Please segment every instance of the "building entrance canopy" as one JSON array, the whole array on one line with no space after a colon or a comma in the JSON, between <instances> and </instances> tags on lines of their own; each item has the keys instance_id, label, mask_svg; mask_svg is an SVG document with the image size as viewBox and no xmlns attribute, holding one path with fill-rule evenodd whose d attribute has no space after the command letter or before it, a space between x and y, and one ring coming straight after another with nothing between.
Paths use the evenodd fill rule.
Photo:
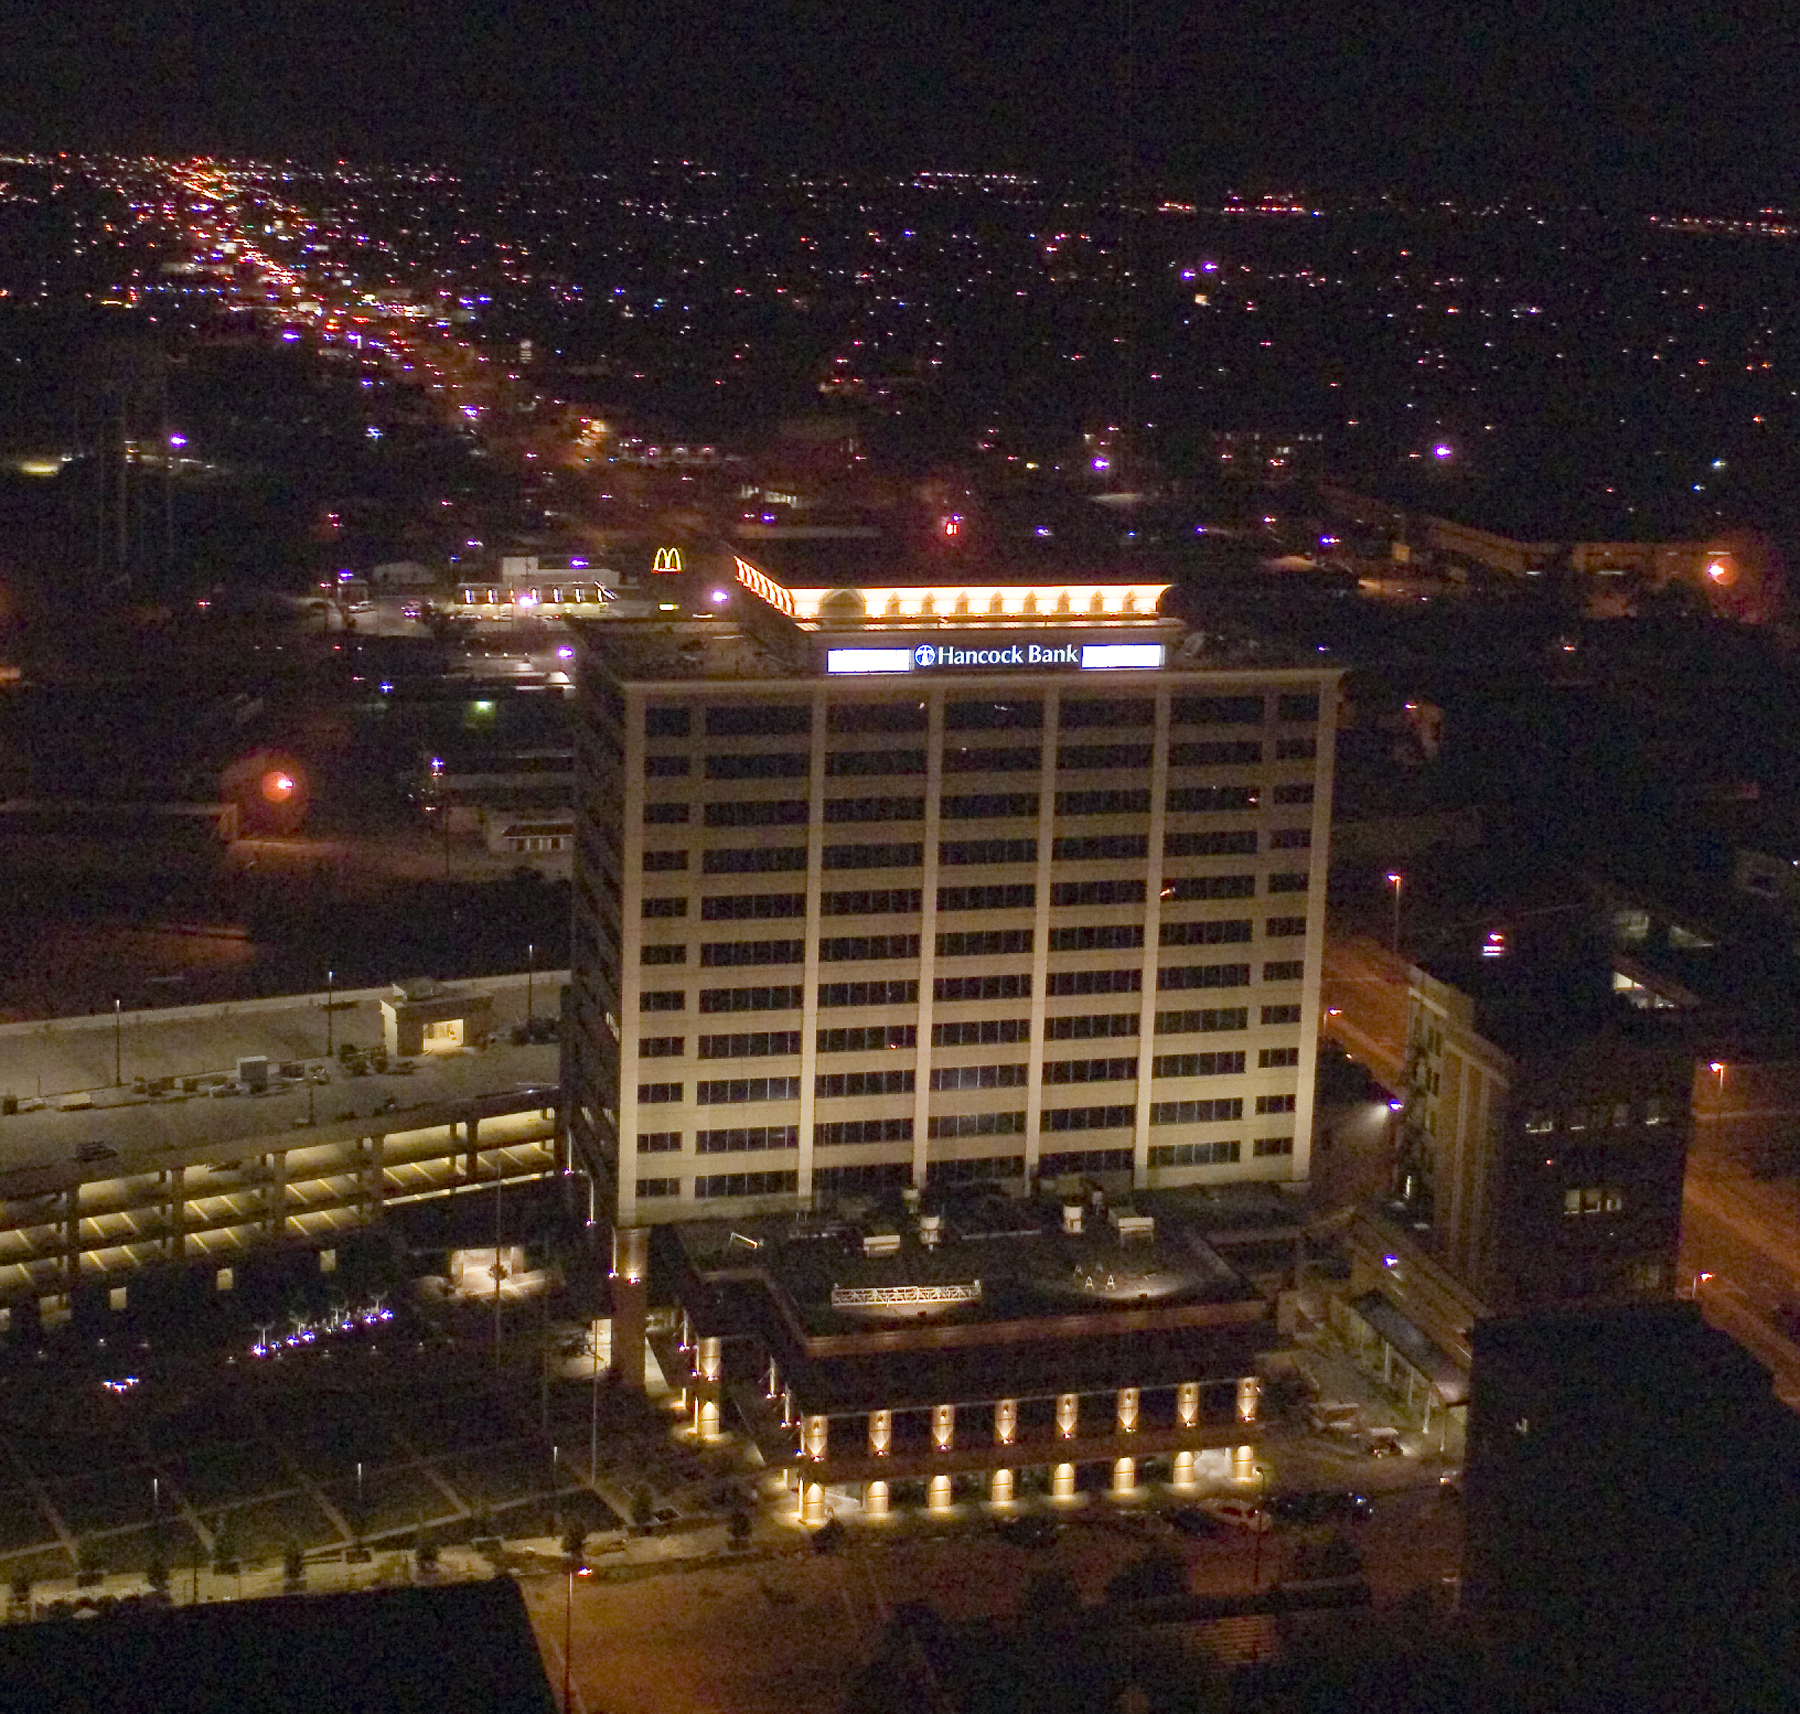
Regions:
<instances>
[{"instance_id":1,"label":"building entrance canopy","mask_svg":"<svg viewBox=\"0 0 1800 1714\"><path fill-rule=\"evenodd\" d=\"M1386 1299L1380 1292L1371 1290L1350 1301L1349 1307L1382 1339L1429 1383L1443 1405L1453 1407L1468 1403L1468 1378L1456 1362Z\"/></svg>"}]
</instances>

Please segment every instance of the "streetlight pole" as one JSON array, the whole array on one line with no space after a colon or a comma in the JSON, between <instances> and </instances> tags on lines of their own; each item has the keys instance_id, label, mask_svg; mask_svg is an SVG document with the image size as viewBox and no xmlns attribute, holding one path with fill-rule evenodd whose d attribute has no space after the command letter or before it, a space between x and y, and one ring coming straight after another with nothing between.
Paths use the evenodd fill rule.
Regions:
<instances>
[{"instance_id":1,"label":"streetlight pole","mask_svg":"<svg viewBox=\"0 0 1800 1714\"><path fill-rule=\"evenodd\" d=\"M327 977L326 1019L327 1023L327 1052L326 1057L329 1061L333 1054L334 1009L333 1005L334 971L328 968Z\"/></svg>"},{"instance_id":2,"label":"streetlight pole","mask_svg":"<svg viewBox=\"0 0 1800 1714\"><path fill-rule=\"evenodd\" d=\"M122 1086L122 1000L115 996L115 1087Z\"/></svg>"},{"instance_id":3,"label":"streetlight pole","mask_svg":"<svg viewBox=\"0 0 1800 1714\"><path fill-rule=\"evenodd\" d=\"M495 1243L494 1278L495 1285L493 1341L495 1370L499 1370L501 1366L502 1313L501 1284L505 1271L502 1264L502 1198L504 1161L500 1151L495 1151L496 1188Z\"/></svg>"},{"instance_id":4,"label":"streetlight pole","mask_svg":"<svg viewBox=\"0 0 1800 1714\"><path fill-rule=\"evenodd\" d=\"M1404 876L1396 872L1390 872L1386 878L1388 882L1393 888L1393 907L1392 950L1398 956L1400 949L1401 904Z\"/></svg>"},{"instance_id":5,"label":"streetlight pole","mask_svg":"<svg viewBox=\"0 0 1800 1714\"><path fill-rule=\"evenodd\" d=\"M562 1710L564 1714L570 1714L571 1706L572 1598L575 1573L574 1561L572 1555L567 1570L567 1584L566 1588Z\"/></svg>"},{"instance_id":6,"label":"streetlight pole","mask_svg":"<svg viewBox=\"0 0 1800 1714\"><path fill-rule=\"evenodd\" d=\"M528 971L527 1022L528 1031L532 1022L534 1014L535 943L528 943Z\"/></svg>"},{"instance_id":7,"label":"streetlight pole","mask_svg":"<svg viewBox=\"0 0 1800 1714\"><path fill-rule=\"evenodd\" d=\"M592 1486L597 1480L597 1456L599 1385L600 1372L598 1342L599 1338L599 1323L597 1317L591 1324L590 1330L591 1382L590 1463L589 1481Z\"/></svg>"},{"instance_id":8,"label":"streetlight pole","mask_svg":"<svg viewBox=\"0 0 1800 1714\"><path fill-rule=\"evenodd\" d=\"M1260 1588L1260 1562L1263 1533L1267 1522L1266 1513L1267 1468L1258 1464L1256 1468L1259 1481L1258 1515L1253 1533L1254 1543L1253 1568L1253 1590Z\"/></svg>"}]
</instances>

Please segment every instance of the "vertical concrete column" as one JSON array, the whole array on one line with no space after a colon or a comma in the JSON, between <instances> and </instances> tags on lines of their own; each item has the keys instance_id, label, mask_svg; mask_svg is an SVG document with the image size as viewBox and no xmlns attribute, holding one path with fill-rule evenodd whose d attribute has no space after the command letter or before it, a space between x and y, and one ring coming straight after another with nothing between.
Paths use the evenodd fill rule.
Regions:
<instances>
[{"instance_id":1,"label":"vertical concrete column","mask_svg":"<svg viewBox=\"0 0 1800 1714\"><path fill-rule=\"evenodd\" d=\"M365 1223L379 1220L384 1210L385 1192L385 1133L367 1138L362 1167L361 1188Z\"/></svg>"},{"instance_id":2,"label":"vertical concrete column","mask_svg":"<svg viewBox=\"0 0 1800 1714\"><path fill-rule=\"evenodd\" d=\"M1055 1465L1052 1474L1052 1497L1058 1499L1071 1499L1075 1497L1076 1489L1075 1466L1069 1462Z\"/></svg>"},{"instance_id":3,"label":"vertical concrete column","mask_svg":"<svg viewBox=\"0 0 1800 1714\"><path fill-rule=\"evenodd\" d=\"M871 1455L881 1457L889 1454L892 1437L892 1414L890 1410L883 1409L870 1412L868 1418L868 1442Z\"/></svg>"},{"instance_id":4,"label":"vertical concrete column","mask_svg":"<svg viewBox=\"0 0 1800 1714\"><path fill-rule=\"evenodd\" d=\"M1176 1397L1177 1417L1181 1426L1190 1428L1198 1425L1200 1410L1200 1388L1198 1382L1183 1382L1178 1385Z\"/></svg>"},{"instance_id":5,"label":"vertical concrete column","mask_svg":"<svg viewBox=\"0 0 1800 1714\"><path fill-rule=\"evenodd\" d=\"M1014 1471L1006 1468L997 1468L991 1473L990 1488L990 1500L996 1505L1009 1504L1014 1500Z\"/></svg>"},{"instance_id":6,"label":"vertical concrete column","mask_svg":"<svg viewBox=\"0 0 1800 1714\"><path fill-rule=\"evenodd\" d=\"M1128 1495L1136 1492L1135 1461L1132 1457L1121 1457L1115 1460L1112 1476L1112 1491L1117 1495Z\"/></svg>"},{"instance_id":7,"label":"vertical concrete column","mask_svg":"<svg viewBox=\"0 0 1800 1714\"><path fill-rule=\"evenodd\" d=\"M610 1281L613 1317L613 1368L621 1384L641 1394L645 1385L645 1348L647 1329L648 1228L620 1227L614 1230Z\"/></svg>"},{"instance_id":8,"label":"vertical concrete column","mask_svg":"<svg viewBox=\"0 0 1800 1714\"><path fill-rule=\"evenodd\" d=\"M829 1418L823 1414L805 1415L801 1421L801 1449L806 1457L814 1461L823 1461L827 1456L829 1444Z\"/></svg>"},{"instance_id":9,"label":"vertical concrete column","mask_svg":"<svg viewBox=\"0 0 1800 1714\"><path fill-rule=\"evenodd\" d=\"M933 1405L931 1427L933 1443L936 1450L947 1451L953 1447L955 1435L955 1406L950 1404Z\"/></svg>"},{"instance_id":10,"label":"vertical concrete column","mask_svg":"<svg viewBox=\"0 0 1800 1714\"><path fill-rule=\"evenodd\" d=\"M1251 1445L1240 1445L1233 1448L1231 1456L1231 1474L1234 1479L1245 1480L1253 1479L1255 1474L1255 1448Z\"/></svg>"},{"instance_id":11,"label":"vertical concrete column","mask_svg":"<svg viewBox=\"0 0 1800 1714\"><path fill-rule=\"evenodd\" d=\"M1196 1477L1196 1458L1194 1452L1187 1450L1175 1453L1172 1463L1171 1480L1176 1487L1188 1487L1193 1485Z\"/></svg>"},{"instance_id":12,"label":"vertical concrete column","mask_svg":"<svg viewBox=\"0 0 1800 1714\"><path fill-rule=\"evenodd\" d=\"M1237 1415L1240 1422L1255 1422L1258 1418L1260 1383L1258 1378L1253 1375L1240 1378L1237 1387Z\"/></svg>"},{"instance_id":13,"label":"vertical concrete column","mask_svg":"<svg viewBox=\"0 0 1800 1714\"><path fill-rule=\"evenodd\" d=\"M1161 878L1163 871L1171 717L1171 691L1165 686L1155 692L1155 723L1150 786L1146 901L1140 1005L1139 1060L1133 1143L1133 1184L1140 1188L1148 1183L1151 1140L1150 1113L1155 1086L1151 1077L1157 1044L1154 1026L1159 994L1157 988L1160 945Z\"/></svg>"},{"instance_id":14,"label":"vertical concrete column","mask_svg":"<svg viewBox=\"0 0 1800 1714\"><path fill-rule=\"evenodd\" d=\"M1013 1445L1016 1438L1018 1418L1018 1401L1014 1399L1003 1399L996 1401L994 1408L994 1437L996 1445L1007 1446Z\"/></svg>"},{"instance_id":15,"label":"vertical concrete column","mask_svg":"<svg viewBox=\"0 0 1800 1714\"><path fill-rule=\"evenodd\" d=\"M783 1427L792 1426L794 1422L793 1399L793 1393L791 1387L784 1387L781 1394L781 1423Z\"/></svg>"},{"instance_id":16,"label":"vertical concrete column","mask_svg":"<svg viewBox=\"0 0 1800 1714\"><path fill-rule=\"evenodd\" d=\"M286 1150L263 1157L268 1171L264 1187L263 1225L267 1235L281 1237L285 1229L285 1199L287 1176Z\"/></svg>"},{"instance_id":17,"label":"vertical concrete column","mask_svg":"<svg viewBox=\"0 0 1800 1714\"><path fill-rule=\"evenodd\" d=\"M807 1524L825 1524L828 1515L823 1484L803 1479L801 1489L801 1521Z\"/></svg>"},{"instance_id":18,"label":"vertical concrete column","mask_svg":"<svg viewBox=\"0 0 1800 1714\"><path fill-rule=\"evenodd\" d=\"M945 1511L950 1509L953 1503L953 1494L952 1481L949 1475L941 1474L930 1478L928 1485L927 1500L928 1508L933 1511Z\"/></svg>"},{"instance_id":19,"label":"vertical concrete column","mask_svg":"<svg viewBox=\"0 0 1800 1714\"><path fill-rule=\"evenodd\" d=\"M465 1118L464 1124L466 1147L466 1174L469 1181L474 1182L479 1174L479 1149L478 1136L479 1120L472 1114Z\"/></svg>"},{"instance_id":20,"label":"vertical concrete column","mask_svg":"<svg viewBox=\"0 0 1800 1714\"><path fill-rule=\"evenodd\" d=\"M864 1509L869 1516L888 1516L890 1503L889 1486L886 1481L876 1480L867 1483L864 1492Z\"/></svg>"},{"instance_id":21,"label":"vertical concrete column","mask_svg":"<svg viewBox=\"0 0 1800 1714\"><path fill-rule=\"evenodd\" d=\"M934 1006L936 907L944 737L944 697L941 691L926 694L928 725L926 735L927 770L924 782L925 821L921 830L922 848L919 983L919 998L916 1019L917 1038L911 1187L922 1192L928 1181L929 1153L929 1068Z\"/></svg>"},{"instance_id":22,"label":"vertical concrete column","mask_svg":"<svg viewBox=\"0 0 1800 1714\"><path fill-rule=\"evenodd\" d=\"M80 1185L69 1186L64 1198L63 1274L65 1290L71 1290L79 1278L81 1249L80 1232Z\"/></svg>"},{"instance_id":23,"label":"vertical concrete column","mask_svg":"<svg viewBox=\"0 0 1800 1714\"><path fill-rule=\"evenodd\" d=\"M1117 1421L1119 1433L1130 1434L1134 1432L1138 1424L1140 1408L1140 1390L1135 1387L1124 1387L1119 1389L1117 1397Z\"/></svg>"},{"instance_id":24,"label":"vertical concrete column","mask_svg":"<svg viewBox=\"0 0 1800 1714\"><path fill-rule=\"evenodd\" d=\"M720 1432L721 1416L722 1343L719 1336L701 1336L696 1343L694 1401L695 1428L702 1439L716 1438Z\"/></svg>"},{"instance_id":25,"label":"vertical concrete column","mask_svg":"<svg viewBox=\"0 0 1800 1714\"><path fill-rule=\"evenodd\" d=\"M1058 1395L1055 1413L1055 1419L1059 1437L1065 1439L1072 1439L1077 1435L1079 1424L1079 1395L1071 1393Z\"/></svg>"},{"instance_id":26,"label":"vertical concrete column","mask_svg":"<svg viewBox=\"0 0 1800 1714\"><path fill-rule=\"evenodd\" d=\"M164 1201L166 1233L163 1245L164 1256L179 1262L185 1258L185 1168L173 1167L164 1174L166 1190Z\"/></svg>"},{"instance_id":27,"label":"vertical concrete column","mask_svg":"<svg viewBox=\"0 0 1800 1714\"><path fill-rule=\"evenodd\" d=\"M1034 920L1025 1123L1026 1174L1029 1182L1036 1184L1041 1150L1042 1066L1045 1055L1045 1025L1048 953L1049 949L1056 791L1058 780L1056 755L1060 732L1060 692L1049 688L1043 698L1044 719L1040 732L1041 745Z\"/></svg>"}]
</instances>

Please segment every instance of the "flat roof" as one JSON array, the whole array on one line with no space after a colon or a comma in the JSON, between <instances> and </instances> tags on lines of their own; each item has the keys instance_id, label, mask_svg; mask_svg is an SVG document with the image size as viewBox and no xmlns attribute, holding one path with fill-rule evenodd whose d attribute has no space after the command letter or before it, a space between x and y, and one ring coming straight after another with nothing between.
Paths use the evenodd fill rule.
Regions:
<instances>
[{"instance_id":1,"label":"flat roof","mask_svg":"<svg viewBox=\"0 0 1800 1714\"><path fill-rule=\"evenodd\" d=\"M264 1714L325 1714L354 1708L360 1714L393 1714L430 1707L437 1714L483 1714L502 1708L524 1714L553 1714L556 1706L519 1585L506 1577L463 1583L184 1606L165 1612L135 1612L88 1623L8 1625L0 1633L0 1668L20 1703L46 1714L113 1708L200 1714L255 1707Z\"/></svg>"},{"instance_id":2,"label":"flat roof","mask_svg":"<svg viewBox=\"0 0 1800 1714\"><path fill-rule=\"evenodd\" d=\"M493 1112L519 1108L528 1092L538 1090L554 1105L560 1072L557 1045L512 1046L507 1031L525 1018L528 982L540 1016L567 978L567 972L543 971L450 984L450 989L491 998L496 1042L486 1049L417 1056L412 1072L351 1077L334 1061L328 1084L296 1082L263 1093L222 1097L176 1091L156 1096L134 1093L133 1080L234 1076L238 1059L265 1056L274 1074L282 1063L324 1061L327 1029L326 993L0 1025L0 1091L45 1106L0 1117L0 1198L34 1194L70 1183L180 1165L253 1140L299 1147L406 1128L411 1114L420 1125L442 1122L446 1107L476 1103ZM386 986L331 994L331 1041L375 1049L384 1040L381 1002L394 992ZM97 1143L118 1152L100 1163L78 1161L78 1151ZM374 1110L389 1100L398 1104L385 1115Z\"/></svg>"}]
</instances>

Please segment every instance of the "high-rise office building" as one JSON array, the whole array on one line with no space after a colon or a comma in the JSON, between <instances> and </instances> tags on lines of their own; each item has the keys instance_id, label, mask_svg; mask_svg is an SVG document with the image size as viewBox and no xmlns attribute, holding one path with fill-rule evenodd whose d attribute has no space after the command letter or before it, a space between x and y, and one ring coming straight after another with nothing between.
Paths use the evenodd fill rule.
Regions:
<instances>
[{"instance_id":1,"label":"high-rise office building","mask_svg":"<svg viewBox=\"0 0 1800 1714\"><path fill-rule=\"evenodd\" d=\"M792 589L729 559L723 576L691 570L654 579L614 618L581 625L575 928L566 1093L572 1142L622 1227L806 1207L988 1180L1018 1191L1068 1175L1122 1190L1306 1178L1331 792L1335 669L1217 656L1160 608L1164 585Z\"/></svg>"}]
</instances>

